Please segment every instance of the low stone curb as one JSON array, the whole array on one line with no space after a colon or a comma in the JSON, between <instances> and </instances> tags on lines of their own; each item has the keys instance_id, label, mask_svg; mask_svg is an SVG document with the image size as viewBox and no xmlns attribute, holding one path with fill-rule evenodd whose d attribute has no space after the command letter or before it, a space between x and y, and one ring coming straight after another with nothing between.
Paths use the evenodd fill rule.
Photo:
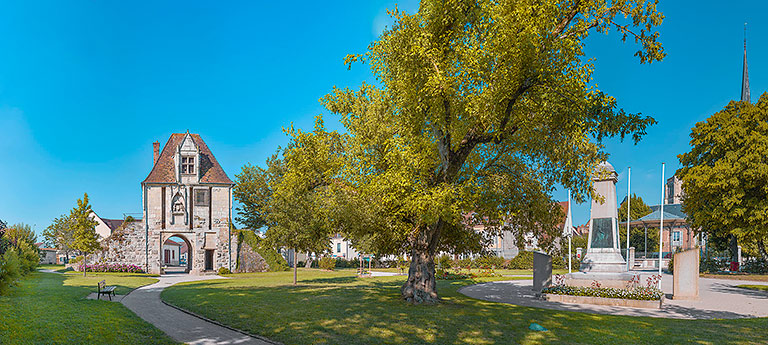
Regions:
<instances>
[{"instance_id":1,"label":"low stone curb","mask_svg":"<svg viewBox=\"0 0 768 345\"><path fill-rule=\"evenodd\" d=\"M613 306L640 308L661 309L664 299L663 295L660 300L636 300L630 299L610 298L587 296L559 295L560 294L541 294L541 298L547 301L554 302L577 304L587 304Z\"/></svg>"},{"instance_id":2,"label":"low stone curb","mask_svg":"<svg viewBox=\"0 0 768 345\"><path fill-rule=\"evenodd\" d=\"M216 325L242 334L248 336L276 345L284 345L284 344L267 338L259 335L252 334L248 332L235 328L197 314L195 313L168 303L161 298L161 302L165 305L187 314L205 321Z\"/></svg>"}]
</instances>

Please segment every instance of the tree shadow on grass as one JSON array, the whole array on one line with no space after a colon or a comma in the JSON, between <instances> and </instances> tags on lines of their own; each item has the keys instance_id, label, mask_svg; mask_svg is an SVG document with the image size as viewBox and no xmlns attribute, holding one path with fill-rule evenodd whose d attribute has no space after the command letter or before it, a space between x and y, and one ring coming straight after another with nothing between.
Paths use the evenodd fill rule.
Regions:
<instances>
[{"instance_id":1,"label":"tree shadow on grass","mask_svg":"<svg viewBox=\"0 0 768 345\"><path fill-rule=\"evenodd\" d=\"M756 341L754 333L768 326L766 318L756 322L693 321L598 315L569 311L550 310L517 306L471 299L455 292L459 287L471 284L471 281L438 281L438 287L444 302L438 305L411 305L400 298L401 281L358 280L354 277L311 279L302 283L313 283L295 287L288 285L272 287L249 286L231 287L180 286L167 289L163 297L169 302L237 328L289 344L319 342L353 344L392 343L458 344L469 343L549 343L556 342L579 343L651 343L700 341L740 343ZM537 322L551 331L538 333L527 329L531 322ZM679 332L680 329L700 329L696 332Z\"/></svg>"}]
</instances>

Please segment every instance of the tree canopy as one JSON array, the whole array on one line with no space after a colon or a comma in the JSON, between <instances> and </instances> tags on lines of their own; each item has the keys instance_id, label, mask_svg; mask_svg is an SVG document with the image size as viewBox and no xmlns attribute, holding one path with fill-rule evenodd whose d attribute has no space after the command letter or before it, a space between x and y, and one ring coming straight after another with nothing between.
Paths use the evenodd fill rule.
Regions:
<instances>
[{"instance_id":1,"label":"tree canopy","mask_svg":"<svg viewBox=\"0 0 768 345\"><path fill-rule=\"evenodd\" d=\"M768 150L768 93L764 93L756 104L732 101L722 110L695 125L691 133L691 151L678 156L682 167L676 173L683 183L683 209L688 215L692 227L701 229L713 238L723 239L732 235L740 242L756 244L763 259L768 260L764 242L768 237L768 162L765 158L765 154Z\"/></svg>"},{"instance_id":2,"label":"tree canopy","mask_svg":"<svg viewBox=\"0 0 768 345\"><path fill-rule=\"evenodd\" d=\"M641 228L639 227L632 227L630 230L630 246L635 248L637 253L658 251L658 227ZM650 207L646 204L642 198L632 193L630 200L631 202L629 206L631 219L636 220L651 213ZM619 221L624 223L627 219L627 203L626 200L620 204L618 211ZM619 227L618 231L620 239L620 246L625 246L626 242L626 228Z\"/></svg>"},{"instance_id":3,"label":"tree canopy","mask_svg":"<svg viewBox=\"0 0 768 345\"><path fill-rule=\"evenodd\" d=\"M74 239L74 229L72 219L70 216L65 214L53 219L52 223L43 231L43 236L47 244L52 247L67 253L72 250Z\"/></svg>"},{"instance_id":4,"label":"tree canopy","mask_svg":"<svg viewBox=\"0 0 768 345\"><path fill-rule=\"evenodd\" d=\"M529 232L538 237L557 234L555 226L562 214L550 195L558 183L572 190L578 202L592 196L591 176L598 163L606 158L601 142L605 137L631 137L637 142L645 133L646 127L656 122L650 117L628 113L617 107L617 101L593 86L591 76L594 65L584 57L584 42L590 33L617 29L623 41L630 36L640 45L636 55L642 63L660 60L665 57L655 29L664 18L653 1L515 1L423 0L416 14L393 10L394 24L362 54L348 55L346 63L367 62L381 87L365 84L357 90L337 89L322 99L326 108L339 115L347 131L344 172L347 199L370 215L355 218L370 221L346 225L353 238L365 238L384 251L409 253L412 260L408 279L402 290L404 298L415 303L438 301L434 276L434 254L440 250L463 252L481 249L483 238L469 226L481 222L490 236L506 227L518 233Z\"/></svg>"}]
</instances>

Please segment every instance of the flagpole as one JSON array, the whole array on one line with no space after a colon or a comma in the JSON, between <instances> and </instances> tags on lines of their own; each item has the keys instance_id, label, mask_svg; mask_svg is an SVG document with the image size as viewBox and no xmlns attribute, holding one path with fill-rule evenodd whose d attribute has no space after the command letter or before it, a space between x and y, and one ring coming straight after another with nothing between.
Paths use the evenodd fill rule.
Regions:
<instances>
[{"instance_id":1,"label":"flagpole","mask_svg":"<svg viewBox=\"0 0 768 345\"><path fill-rule=\"evenodd\" d=\"M573 237L573 232L572 227L573 219L571 219L571 192L572 191L568 190L568 215L565 221L565 227L568 228L568 272L570 275L571 271L571 237Z\"/></svg>"},{"instance_id":2,"label":"flagpole","mask_svg":"<svg viewBox=\"0 0 768 345\"><path fill-rule=\"evenodd\" d=\"M662 273L662 259L663 237L663 225L664 215L665 183L664 185L665 180L664 177L665 163L662 163L661 195L660 214L659 244L659 260L658 275L661 277ZM659 279L658 288L661 289L661 278Z\"/></svg>"},{"instance_id":3,"label":"flagpole","mask_svg":"<svg viewBox=\"0 0 768 345\"><path fill-rule=\"evenodd\" d=\"M630 217L631 196L630 192L631 186L631 167L628 167L628 181L627 204L627 221L626 244L626 253L627 267L628 271L631 269L629 255L630 255L629 248L630 229L631 215Z\"/></svg>"}]
</instances>

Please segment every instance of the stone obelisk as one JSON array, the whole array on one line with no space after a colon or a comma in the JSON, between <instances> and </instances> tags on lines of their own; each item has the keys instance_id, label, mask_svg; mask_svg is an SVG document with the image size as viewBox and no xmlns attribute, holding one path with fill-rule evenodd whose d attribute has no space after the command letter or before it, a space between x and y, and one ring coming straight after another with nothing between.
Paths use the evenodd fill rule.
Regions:
<instances>
[{"instance_id":1,"label":"stone obelisk","mask_svg":"<svg viewBox=\"0 0 768 345\"><path fill-rule=\"evenodd\" d=\"M611 164L605 161L599 164L593 177L593 187L595 191L604 200L592 199L589 227L588 248L580 267L580 272L627 272L626 262L621 254L619 246L618 227L618 212L616 191L617 173Z\"/></svg>"}]
</instances>

